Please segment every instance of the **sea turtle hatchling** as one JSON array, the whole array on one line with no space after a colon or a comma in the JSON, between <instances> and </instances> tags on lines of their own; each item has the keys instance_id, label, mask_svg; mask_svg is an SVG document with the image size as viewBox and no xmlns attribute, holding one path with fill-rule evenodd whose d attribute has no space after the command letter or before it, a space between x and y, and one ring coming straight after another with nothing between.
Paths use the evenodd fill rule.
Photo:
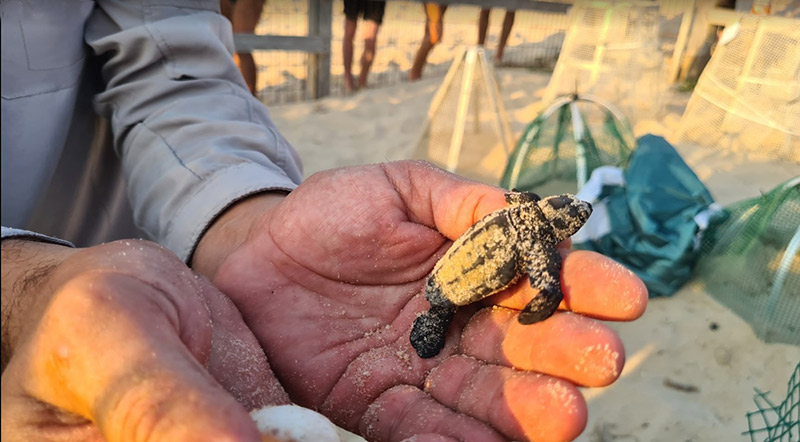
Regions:
<instances>
[{"instance_id":1,"label":"sea turtle hatchling","mask_svg":"<svg viewBox=\"0 0 800 442\"><path fill-rule=\"evenodd\" d=\"M444 346L445 335L457 308L480 300L509 287L525 274L529 276L531 287L540 291L520 313L518 319L521 324L530 324L544 320L553 314L563 298L560 282L561 259L555 245L577 232L584 224L592 212L592 205L569 194L541 198L533 193L511 191L505 195L509 206L491 213L479 221L458 238L435 266L427 281L425 296L432 307L415 320L410 336L411 343L421 358L435 357Z\"/></svg>"}]
</instances>

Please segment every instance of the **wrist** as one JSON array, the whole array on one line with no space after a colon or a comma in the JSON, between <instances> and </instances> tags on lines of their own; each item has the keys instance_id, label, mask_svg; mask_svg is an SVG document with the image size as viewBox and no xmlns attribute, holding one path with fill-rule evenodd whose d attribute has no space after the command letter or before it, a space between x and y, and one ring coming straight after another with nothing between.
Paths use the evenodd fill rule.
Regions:
<instances>
[{"instance_id":1,"label":"wrist","mask_svg":"<svg viewBox=\"0 0 800 442\"><path fill-rule=\"evenodd\" d=\"M254 227L263 225L267 217L286 196L284 192L265 192L250 196L235 203L223 211L212 223L203 235L197 245L189 263L193 270L213 281L218 270L228 256L246 242L254 232Z\"/></svg>"},{"instance_id":2,"label":"wrist","mask_svg":"<svg viewBox=\"0 0 800 442\"><path fill-rule=\"evenodd\" d=\"M4 369L14 351L22 330L33 307L50 294L43 288L56 267L79 250L56 244L24 239L4 239L2 243L2 290L0 338L2 346L2 368Z\"/></svg>"}]
</instances>

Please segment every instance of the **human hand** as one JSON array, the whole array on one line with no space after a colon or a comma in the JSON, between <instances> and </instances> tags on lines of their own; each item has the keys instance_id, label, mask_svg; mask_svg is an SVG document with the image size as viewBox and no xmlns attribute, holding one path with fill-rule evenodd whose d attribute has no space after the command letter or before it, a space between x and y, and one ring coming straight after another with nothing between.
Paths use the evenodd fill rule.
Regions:
<instances>
[{"instance_id":1,"label":"human hand","mask_svg":"<svg viewBox=\"0 0 800 442\"><path fill-rule=\"evenodd\" d=\"M465 181L422 162L400 162L327 171L313 176L285 198L271 194L250 198L224 213L201 242L195 257L195 268L213 278L213 282L235 302L266 351L279 379L296 403L319 410L341 426L376 441L403 440L417 435L416 441L570 440L584 430L587 406L576 386L605 386L616 380L623 366L624 348L614 330L593 319L632 320L643 314L648 295L642 282L621 266L596 253L562 251L562 310L543 322L525 326L517 323L517 313L535 294L525 278L510 290L459 310L449 330L444 350L433 359L420 359L409 343L409 331L416 316L430 307L423 295L424 283L433 266L455 239L483 216L506 205L502 189Z\"/></svg>"},{"instance_id":2,"label":"human hand","mask_svg":"<svg viewBox=\"0 0 800 442\"><path fill-rule=\"evenodd\" d=\"M162 247L143 241L120 241L86 249L75 249L49 244L9 239L3 241L3 345L14 353L2 376L2 440L35 441L99 440L116 441L262 441L247 411L269 404L288 404L288 396L275 379L262 349L230 300L207 281L194 275L179 259Z\"/></svg>"}]
</instances>

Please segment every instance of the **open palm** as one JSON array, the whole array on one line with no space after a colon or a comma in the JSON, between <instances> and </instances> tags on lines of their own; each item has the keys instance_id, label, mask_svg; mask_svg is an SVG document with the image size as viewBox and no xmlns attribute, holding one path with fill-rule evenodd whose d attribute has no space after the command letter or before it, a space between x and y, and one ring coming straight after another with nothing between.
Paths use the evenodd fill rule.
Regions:
<instances>
[{"instance_id":1,"label":"open palm","mask_svg":"<svg viewBox=\"0 0 800 442\"><path fill-rule=\"evenodd\" d=\"M408 341L413 319L429 306L422 293L427 275L452 242L481 217L506 205L501 189L465 181L422 162L400 162L327 171L313 176L254 223L246 240L225 259L212 281L234 301L264 348L279 380L296 403L321 411L339 425L373 440L402 440L418 434L417 440L562 440L575 438L586 424L586 405L575 385L599 386L614 382L622 367L625 351L613 330L586 316L627 321L642 314L648 296L640 280L620 266L597 254L577 251L566 257L562 273L563 301L563 311L540 323L524 326L517 323L516 312L535 295L525 279L509 291L484 300L482 304L461 308L448 332L446 347L435 359L420 359Z\"/></svg>"}]
</instances>

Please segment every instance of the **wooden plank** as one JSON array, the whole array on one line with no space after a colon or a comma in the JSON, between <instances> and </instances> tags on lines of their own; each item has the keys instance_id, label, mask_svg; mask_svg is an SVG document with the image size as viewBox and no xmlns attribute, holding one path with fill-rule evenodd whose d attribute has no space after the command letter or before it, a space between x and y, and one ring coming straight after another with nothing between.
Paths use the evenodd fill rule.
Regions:
<instances>
[{"instance_id":1,"label":"wooden plank","mask_svg":"<svg viewBox=\"0 0 800 442\"><path fill-rule=\"evenodd\" d=\"M697 79L702 71L710 56L711 47L716 38L716 29L708 21L708 10L715 8L716 4L719 0L696 0L695 5L695 9L683 52L677 72L677 80Z\"/></svg>"},{"instance_id":2,"label":"wooden plank","mask_svg":"<svg viewBox=\"0 0 800 442\"><path fill-rule=\"evenodd\" d=\"M708 23L715 26L727 26L739 21L744 15L749 15L747 13L726 8L714 7L706 10L705 12Z\"/></svg>"},{"instance_id":3,"label":"wooden plank","mask_svg":"<svg viewBox=\"0 0 800 442\"><path fill-rule=\"evenodd\" d=\"M677 81L684 52L686 48L687 41L693 20L695 7L693 3L689 4L684 11L680 27L670 62L668 80L672 85Z\"/></svg>"},{"instance_id":4,"label":"wooden plank","mask_svg":"<svg viewBox=\"0 0 800 442\"><path fill-rule=\"evenodd\" d=\"M309 36L321 39L324 43L324 47L322 51L309 54L307 93L308 98L320 98L330 94L330 73L331 49L330 49L332 33L332 0L309 0L308 24Z\"/></svg>"},{"instance_id":5,"label":"wooden plank","mask_svg":"<svg viewBox=\"0 0 800 442\"><path fill-rule=\"evenodd\" d=\"M310 53L322 53L329 49L330 43L325 41L322 37L318 36L303 37L299 36L265 35L261 35L234 33L234 44L237 52L251 52L255 50L273 50L294 51Z\"/></svg>"},{"instance_id":6,"label":"wooden plank","mask_svg":"<svg viewBox=\"0 0 800 442\"><path fill-rule=\"evenodd\" d=\"M572 5L567 3L535 0L433 0L437 3L451 5L465 5L478 6L484 8L500 8L510 10L533 10L542 12L559 13L565 13ZM431 0L398 0L405 1L426 2Z\"/></svg>"}]
</instances>

